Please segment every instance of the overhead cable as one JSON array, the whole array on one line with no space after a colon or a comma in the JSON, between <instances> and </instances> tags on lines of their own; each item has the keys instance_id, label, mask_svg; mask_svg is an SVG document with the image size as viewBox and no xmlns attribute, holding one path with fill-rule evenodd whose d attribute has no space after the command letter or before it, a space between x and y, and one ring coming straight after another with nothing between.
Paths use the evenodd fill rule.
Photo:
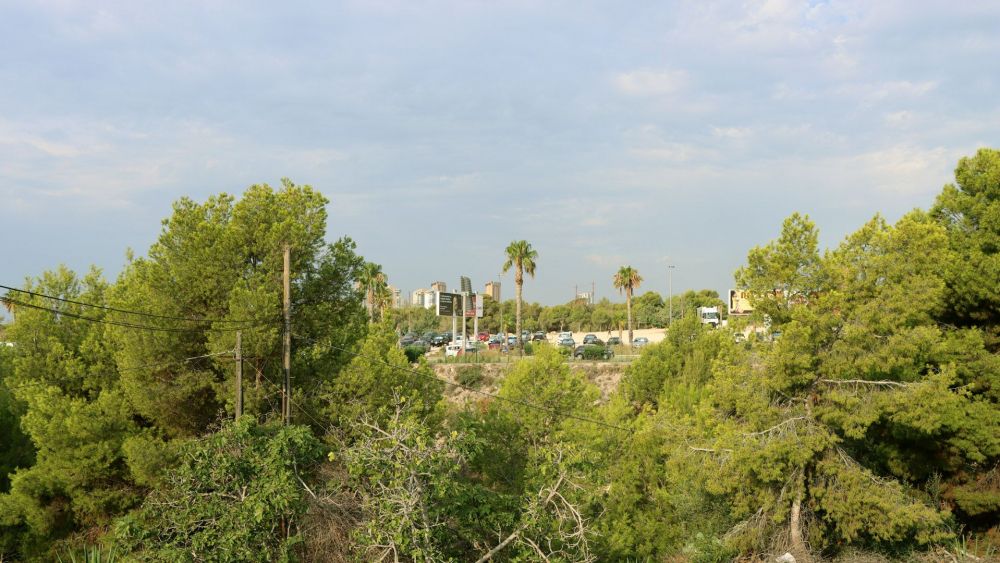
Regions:
<instances>
[{"instance_id":1,"label":"overhead cable","mask_svg":"<svg viewBox=\"0 0 1000 563\"><path fill-rule=\"evenodd\" d=\"M94 304L51 295L44 294L12 287L0 284L0 289L5 289L9 291L30 295L34 297L47 299L119 313L168 320L173 320L185 322L204 323L215 323L246 324L259 322L258 320L240 319L217 319L201 317L187 317L164 315L140 311L130 310Z\"/></svg>"}]
</instances>

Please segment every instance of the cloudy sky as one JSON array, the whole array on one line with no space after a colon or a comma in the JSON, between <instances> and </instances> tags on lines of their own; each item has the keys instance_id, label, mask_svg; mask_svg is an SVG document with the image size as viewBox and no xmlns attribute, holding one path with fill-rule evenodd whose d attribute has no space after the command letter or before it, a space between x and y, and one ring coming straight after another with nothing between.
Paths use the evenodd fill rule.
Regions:
<instances>
[{"instance_id":1,"label":"cloudy sky","mask_svg":"<svg viewBox=\"0 0 1000 563\"><path fill-rule=\"evenodd\" d=\"M281 176L316 187L330 198L329 239L350 235L367 258L383 264L393 284L408 292L440 278L452 286L465 273L478 287L498 274L507 243L527 238L539 252L537 278L526 283L526 299L552 304L570 300L575 284L617 300L610 278L623 263L640 269L647 289L667 290L666 263L674 263L673 287L726 289L749 248L774 238L785 215L805 211L819 224L824 245L833 245L877 212L893 220L913 207L929 207L961 156L1000 142L1000 4L993 2L846 1L686 2L458 2L370 0L351 2L0 2L0 239L4 244L0 283L12 284L64 262L77 270L96 263L112 279L121 270L127 246L143 252L155 238L172 201L184 194L200 200L216 192L240 193L251 183L279 184ZM512 295L512 277L506 275L505 295Z\"/></svg>"}]
</instances>

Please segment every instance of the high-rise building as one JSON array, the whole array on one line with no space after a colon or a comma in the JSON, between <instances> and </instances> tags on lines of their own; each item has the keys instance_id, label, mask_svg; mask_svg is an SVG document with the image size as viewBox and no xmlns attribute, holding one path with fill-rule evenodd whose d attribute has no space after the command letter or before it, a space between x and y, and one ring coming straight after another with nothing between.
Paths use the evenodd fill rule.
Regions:
<instances>
[{"instance_id":1,"label":"high-rise building","mask_svg":"<svg viewBox=\"0 0 1000 563\"><path fill-rule=\"evenodd\" d=\"M472 293L472 287L470 278L465 276L460 276L460 291L463 293Z\"/></svg>"},{"instance_id":2,"label":"high-rise building","mask_svg":"<svg viewBox=\"0 0 1000 563\"><path fill-rule=\"evenodd\" d=\"M391 308L399 308L402 306L401 291L400 289L393 286L389 284L388 288L391 294Z\"/></svg>"},{"instance_id":3,"label":"high-rise building","mask_svg":"<svg viewBox=\"0 0 1000 563\"><path fill-rule=\"evenodd\" d=\"M412 292L411 295L410 304L416 306L424 306L424 295L429 294L433 295L432 291L425 288L421 288Z\"/></svg>"},{"instance_id":4,"label":"high-rise building","mask_svg":"<svg viewBox=\"0 0 1000 563\"><path fill-rule=\"evenodd\" d=\"M491 281L486 283L484 293L489 296L495 301L500 301L501 294L500 289L501 289L501 285L499 281Z\"/></svg>"},{"instance_id":5,"label":"high-rise building","mask_svg":"<svg viewBox=\"0 0 1000 563\"><path fill-rule=\"evenodd\" d=\"M442 281L436 281L431 284L431 291L447 292L446 283Z\"/></svg>"}]
</instances>

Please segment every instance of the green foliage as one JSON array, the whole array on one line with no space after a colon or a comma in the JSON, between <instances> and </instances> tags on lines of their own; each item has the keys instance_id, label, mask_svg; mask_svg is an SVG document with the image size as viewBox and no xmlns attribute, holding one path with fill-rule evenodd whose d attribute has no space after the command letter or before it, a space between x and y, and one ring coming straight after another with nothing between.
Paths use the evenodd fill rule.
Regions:
<instances>
[{"instance_id":1,"label":"green foliage","mask_svg":"<svg viewBox=\"0 0 1000 563\"><path fill-rule=\"evenodd\" d=\"M175 317L220 319L216 323L165 321L158 323L181 331L152 333L116 327L109 330L118 366L144 366L152 357L170 365L122 371L121 385L137 412L173 438L198 435L212 423L221 407L231 409L234 371L228 357L235 346L235 329L242 329L243 355L256 381L247 389L246 412L267 413L281 370L281 323L283 248L286 243L291 246L291 280L296 322L296 386L314 388L324 371L346 364L345 350L364 334L360 293L352 287L366 264L355 253L355 244L347 238L324 246L327 199L308 186L297 186L286 180L278 191L266 185L251 186L239 200L223 193L200 204L185 198L178 201L147 257L131 261L112 292L111 301L116 307ZM184 361L204 354L219 354L215 359Z\"/></svg>"},{"instance_id":2,"label":"green foliage","mask_svg":"<svg viewBox=\"0 0 1000 563\"><path fill-rule=\"evenodd\" d=\"M949 288L946 297L946 307L941 316L948 323L966 327L978 327L986 331L988 348L995 352L1000 350L1000 150L982 148L974 156L961 159L955 171L956 184L946 185L930 213L947 229L949 247L955 254L955 259L947 264L945 280Z\"/></svg>"},{"instance_id":3,"label":"green foliage","mask_svg":"<svg viewBox=\"0 0 1000 563\"><path fill-rule=\"evenodd\" d=\"M456 379L459 384L469 387L478 388L484 378L481 366L476 365L463 367L458 370Z\"/></svg>"},{"instance_id":4,"label":"green foliage","mask_svg":"<svg viewBox=\"0 0 1000 563\"><path fill-rule=\"evenodd\" d=\"M515 402L528 403L548 408L547 412L520 406L515 403L507 406L508 411L521 423L525 434L530 440L536 440L554 429L565 420L564 414L586 414L599 396L599 390L578 371L571 370L562 355L550 347L540 347L532 361L519 362L506 376L500 388L500 396Z\"/></svg>"},{"instance_id":5,"label":"green foliage","mask_svg":"<svg viewBox=\"0 0 1000 563\"><path fill-rule=\"evenodd\" d=\"M946 482L994 465L1000 452L1000 416L987 391L1000 373L997 359L985 350L982 337L974 331L941 329L933 319L943 304L945 268L952 262L944 231L923 213L913 212L891 227L877 217L822 259L814 251L812 226L793 216L779 242L750 252L751 266L740 271L744 282L751 288L779 287L784 294L766 297L763 302L782 322L782 338L774 344L733 351L715 365L711 403L717 419L706 426L712 443L706 450L705 469L713 468L718 476L704 484L709 491L730 498L733 517L748 519L735 540L744 549L763 546L798 505L816 524L800 530L817 547L864 541L876 545L924 545L950 538L949 513L921 502L918 490L934 476L944 476Z\"/></svg>"},{"instance_id":6,"label":"green foliage","mask_svg":"<svg viewBox=\"0 0 1000 563\"><path fill-rule=\"evenodd\" d=\"M10 485L9 475L14 472L17 468L30 466L34 460L34 449L28 436L21 430L20 421L21 408L17 405L13 396L3 383L2 372L0 371L0 494L8 492ZM4 361L1 357L8 353L3 346L0 350L0 369Z\"/></svg>"},{"instance_id":7,"label":"green foliage","mask_svg":"<svg viewBox=\"0 0 1000 563\"><path fill-rule=\"evenodd\" d=\"M813 222L806 216L795 213L784 221L779 238L765 246L751 249L747 258L747 265L739 269L735 275L737 285L750 291L755 311L769 317L777 325L788 321L791 307L809 302L824 287L818 247L818 232Z\"/></svg>"},{"instance_id":8,"label":"green foliage","mask_svg":"<svg viewBox=\"0 0 1000 563\"><path fill-rule=\"evenodd\" d=\"M153 491L138 510L118 520L114 532L119 546L128 553L129 561L288 561L291 557L293 547L302 540L296 524L306 508L305 493L300 480L323 455L319 445L307 427L295 426L259 425L250 417L244 417L235 423L226 423L216 432L182 447L180 464L167 478L164 486ZM284 537L278 524L284 521L289 537Z\"/></svg>"},{"instance_id":9,"label":"green foliage","mask_svg":"<svg viewBox=\"0 0 1000 563\"><path fill-rule=\"evenodd\" d=\"M353 431L358 440L344 453L354 487L361 493L364 519L356 534L360 551L368 553L367 559L379 559L391 554L396 558L418 561L443 560L441 544L450 540L440 528L451 515L446 510L461 460L461 455L456 445L459 435L453 434L448 438L432 436L428 428L399 408L390 414L383 413L381 424L366 416L356 423Z\"/></svg>"},{"instance_id":10,"label":"green foliage","mask_svg":"<svg viewBox=\"0 0 1000 563\"><path fill-rule=\"evenodd\" d=\"M412 363L416 363L419 359L427 353L428 348L424 346L412 345L407 345L403 350L408 362Z\"/></svg>"},{"instance_id":11,"label":"green foliage","mask_svg":"<svg viewBox=\"0 0 1000 563\"><path fill-rule=\"evenodd\" d=\"M47 544L80 528L107 524L112 516L138 503L141 492L130 481L121 444L137 430L132 411L117 384L118 377L104 336L104 325L83 321L77 315L102 318L103 312L70 303L47 301L30 297L21 300L67 313L58 315L18 305L15 318L6 333L15 344L9 364L14 369L4 378L20 415L20 429L29 437L35 453L32 465L27 444L10 444L21 449L20 459L9 460L20 467L11 474L9 492L0 496L0 524L16 534L6 542L19 544L23 556L31 555ZM103 305L107 286L96 270L81 278L63 267L26 284L27 289L86 303Z\"/></svg>"},{"instance_id":12,"label":"green foliage","mask_svg":"<svg viewBox=\"0 0 1000 563\"><path fill-rule=\"evenodd\" d=\"M682 412L691 412L705 394L704 388L711 376L712 363L718 354L726 337L720 332L707 331L693 312L672 325L666 339L662 342L645 348L639 358L626 369L622 384L623 391L628 399L640 408L647 405L658 409L662 401L672 409Z\"/></svg>"},{"instance_id":13,"label":"green foliage","mask_svg":"<svg viewBox=\"0 0 1000 563\"><path fill-rule=\"evenodd\" d=\"M326 417L347 436L351 435L351 426L365 414L378 423L384 422L385 409L401 400L406 402L414 416L426 416L432 413L442 397L443 385L424 361L413 368L404 354L396 345L396 338L391 319L386 319L372 326L368 335L358 348L357 354L348 365L323 385L318 393L317 403Z\"/></svg>"}]
</instances>

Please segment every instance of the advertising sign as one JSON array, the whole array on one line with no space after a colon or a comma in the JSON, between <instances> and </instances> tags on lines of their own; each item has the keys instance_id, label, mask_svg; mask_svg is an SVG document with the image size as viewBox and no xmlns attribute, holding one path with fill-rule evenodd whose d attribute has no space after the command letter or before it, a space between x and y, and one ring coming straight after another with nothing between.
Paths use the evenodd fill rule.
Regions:
<instances>
[{"instance_id":1,"label":"advertising sign","mask_svg":"<svg viewBox=\"0 0 1000 563\"><path fill-rule=\"evenodd\" d=\"M435 292L437 316L455 316L460 314L462 307L461 302L462 298L460 294L441 292Z\"/></svg>"},{"instance_id":2,"label":"advertising sign","mask_svg":"<svg viewBox=\"0 0 1000 563\"><path fill-rule=\"evenodd\" d=\"M729 315L747 315L753 312L753 308L750 302L750 294L747 290L729 290Z\"/></svg>"},{"instance_id":3,"label":"advertising sign","mask_svg":"<svg viewBox=\"0 0 1000 563\"><path fill-rule=\"evenodd\" d=\"M465 317L470 318L476 317L481 319L483 316L483 300L476 294L471 294L467 296L466 303Z\"/></svg>"}]
</instances>

